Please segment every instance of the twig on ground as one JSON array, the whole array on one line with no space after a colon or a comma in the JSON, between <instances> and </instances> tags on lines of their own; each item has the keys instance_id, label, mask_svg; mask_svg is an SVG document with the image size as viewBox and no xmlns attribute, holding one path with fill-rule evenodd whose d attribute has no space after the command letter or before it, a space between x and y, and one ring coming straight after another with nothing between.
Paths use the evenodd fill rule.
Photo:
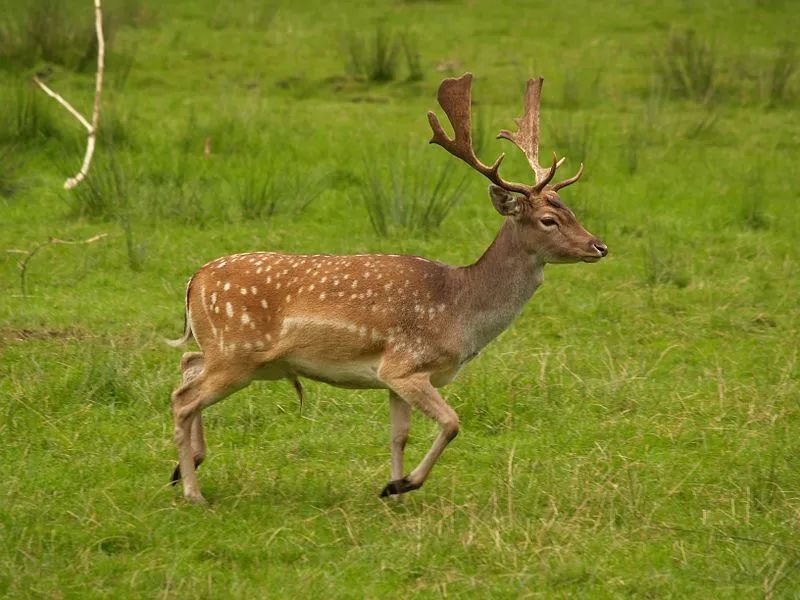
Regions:
<instances>
[{"instance_id":1,"label":"twig on ground","mask_svg":"<svg viewBox=\"0 0 800 600\"><path fill-rule=\"evenodd\" d=\"M47 241L36 244L31 250L11 249L7 249L7 253L24 254L25 256L18 263L18 267L20 271L20 286L22 295L27 296L26 274L28 265L31 259L42 249L50 245L80 245L92 243L108 236L108 233L101 233L85 240L66 240L54 237L50 237Z\"/></svg>"},{"instance_id":2,"label":"twig on ground","mask_svg":"<svg viewBox=\"0 0 800 600\"><path fill-rule=\"evenodd\" d=\"M34 76L34 82L47 94L69 111L86 129L88 133L86 150L83 162L79 172L73 177L68 178L64 184L65 189L72 189L86 177L90 166L95 147L97 130L99 122L100 108L100 102L104 69L104 59L105 47L102 22L101 0L94 0L95 12L95 27L98 45L98 53L94 100L91 123L65 99L45 84L38 76Z\"/></svg>"}]
</instances>

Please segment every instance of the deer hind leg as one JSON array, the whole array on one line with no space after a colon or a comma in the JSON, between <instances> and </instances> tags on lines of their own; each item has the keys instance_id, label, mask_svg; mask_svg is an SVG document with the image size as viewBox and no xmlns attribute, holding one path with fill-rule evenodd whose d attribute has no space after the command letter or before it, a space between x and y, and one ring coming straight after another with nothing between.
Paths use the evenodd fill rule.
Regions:
<instances>
[{"instance_id":1,"label":"deer hind leg","mask_svg":"<svg viewBox=\"0 0 800 600\"><path fill-rule=\"evenodd\" d=\"M203 371L203 354L200 352L185 352L181 358L182 385L186 385L190 381L196 378ZM191 445L195 468L198 467L203 461L205 457L205 443L202 424L202 416L198 413L191 425ZM171 477L171 482L174 487L181 478L180 464L178 463L175 468Z\"/></svg>"},{"instance_id":2,"label":"deer hind leg","mask_svg":"<svg viewBox=\"0 0 800 600\"><path fill-rule=\"evenodd\" d=\"M390 411L391 431L391 473L392 480L397 480L402 479L404 472L404 450L408 439L412 406L391 390L389 393Z\"/></svg>"},{"instance_id":3,"label":"deer hind leg","mask_svg":"<svg viewBox=\"0 0 800 600\"><path fill-rule=\"evenodd\" d=\"M222 365L214 368L205 363L201 371L192 377L184 377L184 382L172 395L172 404L175 429L175 439L178 450L179 462L175 473L182 478L184 498L194 503L206 503L200 492L196 472L197 451L205 452L205 443L202 430L201 411L247 385L249 381L247 374L228 365Z\"/></svg>"},{"instance_id":4,"label":"deer hind leg","mask_svg":"<svg viewBox=\"0 0 800 600\"><path fill-rule=\"evenodd\" d=\"M441 397L430 381L428 376L422 374L387 382L391 390L410 405L420 410L439 424L440 431L429 450L417 467L410 472L407 476L390 481L381 492L381 497L404 493L420 488L428 476L433 466L450 441L455 438L459 430L459 420L457 414Z\"/></svg>"}]
</instances>

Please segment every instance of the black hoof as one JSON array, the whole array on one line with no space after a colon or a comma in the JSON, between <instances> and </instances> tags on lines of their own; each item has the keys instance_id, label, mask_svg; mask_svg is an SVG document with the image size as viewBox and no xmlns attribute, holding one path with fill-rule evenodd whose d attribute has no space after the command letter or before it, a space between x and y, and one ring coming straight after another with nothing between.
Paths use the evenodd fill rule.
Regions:
<instances>
[{"instance_id":1,"label":"black hoof","mask_svg":"<svg viewBox=\"0 0 800 600\"><path fill-rule=\"evenodd\" d=\"M171 479L171 485L174 486L180 481L181 475L180 464L178 463L175 468L172 474ZM195 456L194 461L195 468L199 467L202 463L204 459Z\"/></svg>"},{"instance_id":2,"label":"black hoof","mask_svg":"<svg viewBox=\"0 0 800 600\"><path fill-rule=\"evenodd\" d=\"M403 479L391 481L384 487L380 494L381 499L389 496L402 494L411 491L418 489L422 484L412 484L406 476Z\"/></svg>"}]
</instances>

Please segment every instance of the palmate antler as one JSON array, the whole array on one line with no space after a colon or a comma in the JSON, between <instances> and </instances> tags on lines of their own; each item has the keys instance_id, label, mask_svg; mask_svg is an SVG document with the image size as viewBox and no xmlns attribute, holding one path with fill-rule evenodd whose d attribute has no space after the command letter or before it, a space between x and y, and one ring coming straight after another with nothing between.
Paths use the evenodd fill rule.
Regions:
<instances>
[{"instance_id":1,"label":"palmate antler","mask_svg":"<svg viewBox=\"0 0 800 600\"><path fill-rule=\"evenodd\" d=\"M518 130L515 134L503 129L496 137L509 140L522 150L535 174L536 184L532 186L503 180L498 171L505 154L501 154L490 167L484 164L476 157L472 144L471 127L471 92L472 74L468 72L458 78L449 78L442 81L437 94L438 102L446 114L454 130L454 139L447 138L438 119L432 111L428 112L428 117L433 133L431 143L436 143L452 154L465 162L497 185L509 191L529 196L538 195L552 179L558 167L563 163L564 159L558 160L554 152L552 165L548 168L541 166L538 161L539 123L540 98L543 78L535 78L528 81L525 97L525 111L522 117L516 120ZM582 162L578 172L573 178L554 184L551 189L557 190L573 183L579 179L583 171Z\"/></svg>"}]
</instances>

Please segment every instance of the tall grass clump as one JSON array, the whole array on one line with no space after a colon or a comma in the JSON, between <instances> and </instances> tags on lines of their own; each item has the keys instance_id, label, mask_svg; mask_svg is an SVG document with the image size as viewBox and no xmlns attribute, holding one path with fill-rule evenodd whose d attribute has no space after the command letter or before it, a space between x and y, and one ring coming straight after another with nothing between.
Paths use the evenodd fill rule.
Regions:
<instances>
[{"instance_id":1,"label":"tall grass clump","mask_svg":"<svg viewBox=\"0 0 800 600\"><path fill-rule=\"evenodd\" d=\"M766 98L768 106L775 106L785 102L791 97L791 82L798 72L798 59L796 46L790 43L786 43L780 46L776 55L771 62L767 77L766 86Z\"/></svg>"},{"instance_id":2,"label":"tall grass clump","mask_svg":"<svg viewBox=\"0 0 800 600\"><path fill-rule=\"evenodd\" d=\"M740 185L735 186L740 199L739 204L738 218L739 224L742 229L754 231L766 229L771 225L765 206L765 200L766 194L754 192L763 189L762 173L767 170L763 164L757 163L747 170Z\"/></svg>"},{"instance_id":3,"label":"tall grass clump","mask_svg":"<svg viewBox=\"0 0 800 600\"><path fill-rule=\"evenodd\" d=\"M664 49L657 54L655 68L666 90L676 96L702 102L707 102L713 99L718 90L720 75L720 60L713 44L692 30L672 32Z\"/></svg>"},{"instance_id":4,"label":"tall grass clump","mask_svg":"<svg viewBox=\"0 0 800 600\"><path fill-rule=\"evenodd\" d=\"M52 137L61 137L61 132L57 125L47 98L31 85L26 83L0 89L0 143L8 143L18 147L32 145Z\"/></svg>"},{"instance_id":5,"label":"tall grass clump","mask_svg":"<svg viewBox=\"0 0 800 600\"><path fill-rule=\"evenodd\" d=\"M649 286L665 285L672 285L678 288L686 288L691 281L682 257L675 251L674 246L665 236L649 236L643 249L643 275L645 283Z\"/></svg>"},{"instance_id":6,"label":"tall grass clump","mask_svg":"<svg viewBox=\"0 0 800 600\"><path fill-rule=\"evenodd\" d=\"M0 147L0 197L10 197L21 188L21 180L19 172L21 166L21 162L17 155L13 144L6 147Z\"/></svg>"},{"instance_id":7,"label":"tall grass clump","mask_svg":"<svg viewBox=\"0 0 800 600\"><path fill-rule=\"evenodd\" d=\"M411 81L418 81L424 78L421 55L417 39L408 34L398 35L383 25L378 25L371 35L351 32L345 40L347 71L355 78L374 83L384 83L400 79L401 58L405 60L406 80Z\"/></svg>"},{"instance_id":8,"label":"tall grass clump","mask_svg":"<svg viewBox=\"0 0 800 600\"><path fill-rule=\"evenodd\" d=\"M234 194L243 220L265 220L282 213L300 214L312 204L326 190L325 177L318 175L301 174L297 169L289 165L277 167L270 165L250 168L234 182Z\"/></svg>"},{"instance_id":9,"label":"tall grass clump","mask_svg":"<svg viewBox=\"0 0 800 600\"><path fill-rule=\"evenodd\" d=\"M365 159L363 182L360 188L364 205L373 229L378 235L385 236L396 232L419 233L426 235L439 227L450 212L461 201L467 180L466 174L458 174L451 161L432 164L430 158L407 147L403 152L382 152L376 156L387 157L380 162Z\"/></svg>"},{"instance_id":10,"label":"tall grass clump","mask_svg":"<svg viewBox=\"0 0 800 600\"><path fill-rule=\"evenodd\" d=\"M372 82L381 83L395 80L397 76L400 48L398 41L395 35L383 25L376 27L371 37L355 33L351 33L347 40L348 69L352 75Z\"/></svg>"},{"instance_id":11,"label":"tall grass clump","mask_svg":"<svg viewBox=\"0 0 800 600\"><path fill-rule=\"evenodd\" d=\"M409 35L405 35L401 37L401 43L407 67L407 81L421 81L424 77L424 72L422 64L422 59L417 40Z\"/></svg>"},{"instance_id":12,"label":"tall grass clump","mask_svg":"<svg viewBox=\"0 0 800 600\"><path fill-rule=\"evenodd\" d=\"M162 152L162 159L156 164L149 165L143 172L137 190L137 203L140 208L140 217L146 222L153 225L160 222L169 221L184 225L203 226L212 221L230 221L227 207L217 203L225 195L218 192L220 176L213 177L210 161L198 154L177 150L171 153L163 153L163 148L153 147L151 152Z\"/></svg>"},{"instance_id":13,"label":"tall grass clump","mask_svg":"<svg viewBox=\"0 0 800 600\"><path fill-rule=\"evenodd\" d=\"M92 5L87 3L86 10L76 10L74 3L70 6L61 0L31 0L5 9L0 14L0 65L4 65L8 68L19 67L29 67L40 61L61 65L71 69L78 67L84 58L92 55L92 51L96 44ZM104 27L106 37L110 40L110 27Z\"/></svg>"},{"instance_id":14,"label":"tall grass clump","mask_svg":"<svg viewBox=\"0 0 800 600\"><path fill-rule=\"evenodd\" d=\"M128 194L128 177L113 151L104 157L96 156L84 182L66 193L68 202L73 216L99 220L109 220L117 218L127 204Z\"/></svg>"},{"instance_id":15,"label":"tall grass clump","mask_svg":"<svg viewBox=\"0 0 800 600\"><path fill-rule=\"evenodd\" d=\"M623 133L623 137L621 147L621 160L623 168L629 175L633 175L639 170L642 152L647 143L645 129L636 122L628 124Z\"/></svg>"},{"instance_id":16,"label":"tall grass clump","mask_svg":"<svg viewBox=\"0 0 800 600\"><path fill-rule=\"evenodd\" d=\"M59 65L71 70L89 72L95 70L97 51L94 12L92 2L66 2L62 0L28 0L24 2L8 3L13 5L0 9L0 69L17 70L31 67L41 62ZM111 50L118 29L124 26L141 27L153 24L156 20L156 10L151 2L147 6L140 0L118 0L114 2L103 2L103 28L108 63L116 61L116 55Z\"/></svg>"},{"instance_id":17,"label":"tall grass clump","mask_svg":"<svg viewBox=\"0 0 800 600\"><path fill-rule=\"evenodd\" d=\"M125 167L114 152L109 149L103 158L96 157L86 178L81 184L66 192L72 215L100 220L116 221L123 230L129 267L136 271L141 270L144 264L146 249L145 244L139 241L135 230L136 208L131 199L131 194L134 187L131 183L131 169Z\"/></svg>"}]
</instances>

